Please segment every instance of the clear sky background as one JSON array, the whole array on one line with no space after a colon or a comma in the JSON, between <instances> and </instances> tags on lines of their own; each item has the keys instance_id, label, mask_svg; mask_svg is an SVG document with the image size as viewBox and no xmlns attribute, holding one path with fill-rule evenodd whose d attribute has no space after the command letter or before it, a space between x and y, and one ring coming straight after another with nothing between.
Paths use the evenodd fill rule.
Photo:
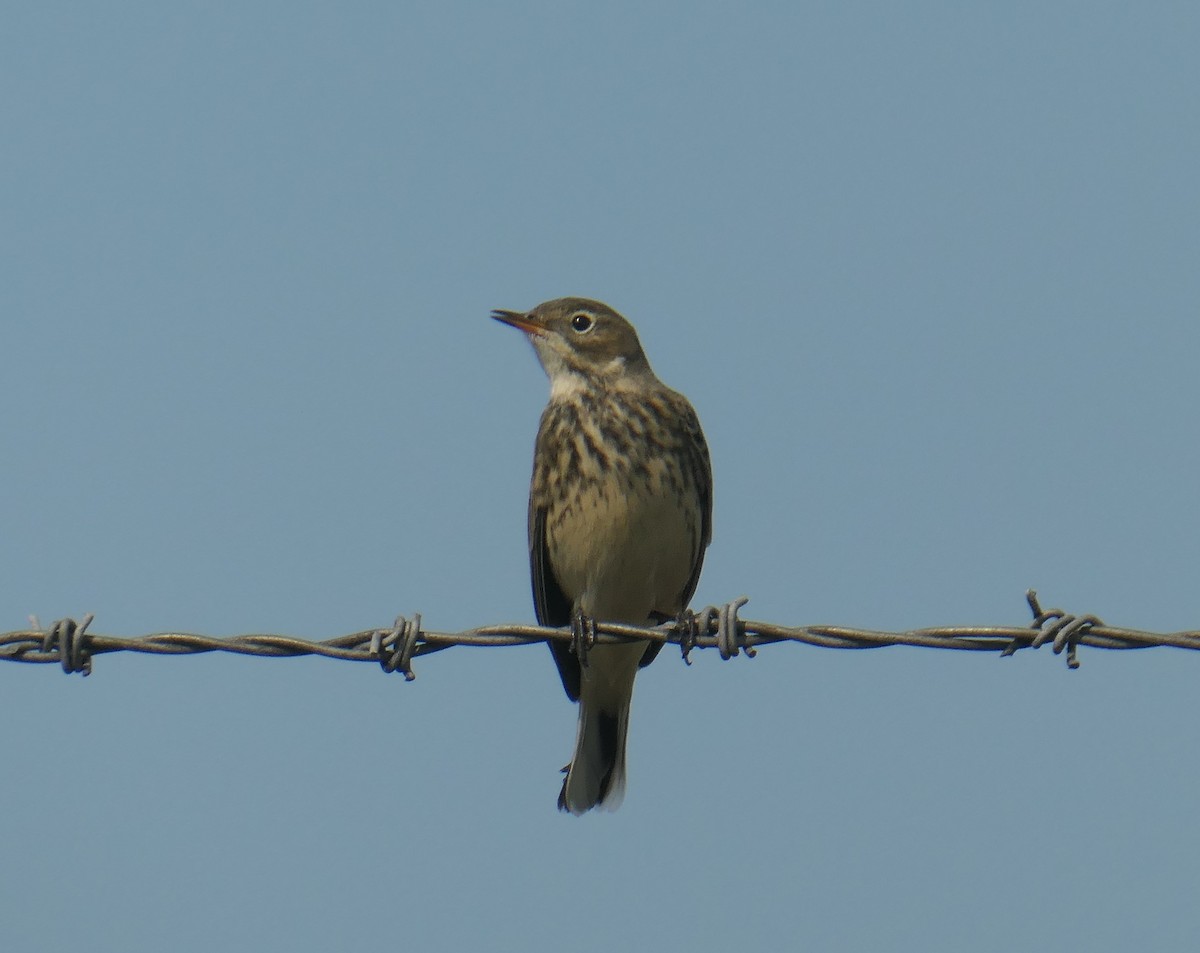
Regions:
<instances>
[{"instance_id":1,"label":"clear sky background","mask_svg":"<svg viewBox=\"0 0 1200 953\"><path fill-rule=\"evenodd\" d=\"M524 517L532 444L548 385L525 341L487 316L569 293L602 298L631 318L660 377L692 398L707 432L715 465L715 532L696 604L750 595L745 618L900 629L939 624L1027 624L1023 593L1118 624L1165 631L1200 627L1196 368L1200 342L1200 14L1194 4L13 3L0 32L0 441L0 630L94 611L96 633L283 633L323 639L420 611L431 629L532 620ZM554 809L576 721L545 648L457 649L418 661L416 682L343 661L106 655L86 680L47 666L0 665L2 843L0 949L16 951L637 950L1189 950L1200 941L1199 658L1180 651L1082 652L1077 673L1045 649L1011 658L900 648L858 653L784 645L726 663L705 651L687 668L670 649L638 679L625 807L576 820Z\"/></svg>"}]
</instances>

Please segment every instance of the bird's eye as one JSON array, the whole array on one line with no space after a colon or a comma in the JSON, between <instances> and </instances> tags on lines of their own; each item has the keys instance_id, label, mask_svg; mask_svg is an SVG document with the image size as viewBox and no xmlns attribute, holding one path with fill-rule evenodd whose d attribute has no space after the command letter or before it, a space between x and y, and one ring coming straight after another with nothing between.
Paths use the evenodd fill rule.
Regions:
<instances>
[{"instance_id":1,"label":"bird's eye","mask_svg":"<svg viewBox=\"0 0 1200 953\"><path fill-rule=\"evenodd\" d=\"M592 318L588 313L581 312L571 316L570 323L575 332L584 333L592 329L594 323Z\"/></svg>"}]
</instances>

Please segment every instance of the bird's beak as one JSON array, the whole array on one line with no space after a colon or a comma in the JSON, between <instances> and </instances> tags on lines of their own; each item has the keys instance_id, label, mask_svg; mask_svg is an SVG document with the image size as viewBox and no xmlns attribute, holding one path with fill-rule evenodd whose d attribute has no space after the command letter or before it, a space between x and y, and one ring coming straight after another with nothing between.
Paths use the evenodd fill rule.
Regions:
<instances>
[{"instance_id":1,"label":"bird's beak","mask_svg":"<svg viewBox=\"0 0 1200 953\"><path fill-rule=\"evenodd\" d=\"M494 319L532 335L544 335L546 331L545 327L534 320L527 314L504 310L492 310L491 315Z\"/></svg>"}]
</instances>

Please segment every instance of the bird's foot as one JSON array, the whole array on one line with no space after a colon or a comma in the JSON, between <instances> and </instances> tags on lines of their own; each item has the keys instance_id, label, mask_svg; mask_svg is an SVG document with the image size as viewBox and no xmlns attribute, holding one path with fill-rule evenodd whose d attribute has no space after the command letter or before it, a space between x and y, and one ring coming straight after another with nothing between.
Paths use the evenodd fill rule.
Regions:
<instances>
[{"instance_id":1,"label":"bird's foot","mask_svg":"<svg viewBox=\"0 0 1200 953\"><path fill-rule=\"evenodd\" d=\"M572 616L572 631L571 650L576 656L581 669L586 669L588 662L588 654L596 639L596 623L594 618L586 615L581 610L576 610Z\"/></svg>"},{"instance_id":2,"label":"bird's foot","mask_svg":"<svg viewBox=\"0 0 1200 953\"><path fill-rule=\"evenodd\" d=\"M682 658L687 665L691 665L690 653L696 646L699 633L707 630L709 620L706 616L702 626L699 616L687 606L683 608L674 621L676 631L678 635Z\"/></svg>"}]
</instances>

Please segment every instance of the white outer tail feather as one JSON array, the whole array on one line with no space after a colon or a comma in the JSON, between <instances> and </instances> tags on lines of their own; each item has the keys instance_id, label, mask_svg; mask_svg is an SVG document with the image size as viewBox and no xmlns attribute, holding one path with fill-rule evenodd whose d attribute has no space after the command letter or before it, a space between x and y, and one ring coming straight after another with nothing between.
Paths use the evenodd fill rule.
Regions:
<instances>
[{"instance_id":1,"label":"white outer tail feather","mask_svg":"<svg viewBox=\"0 0 1200 953\"><path fill-rule=\"evenodd\" d=\"M619 645L596 645L591 648L583 673L575 750L564 785L564 808L574 815L580 815L595 807L608 811L615 811L623 801L626 783L626 741L633 686L639 663L646 649L645 641ZM602 737L602 712L616 720L615 746L611 760L607 757ZM607 789L601 798L601 786L606 774L610 777Z\"/></svg>"}]
</instances>

